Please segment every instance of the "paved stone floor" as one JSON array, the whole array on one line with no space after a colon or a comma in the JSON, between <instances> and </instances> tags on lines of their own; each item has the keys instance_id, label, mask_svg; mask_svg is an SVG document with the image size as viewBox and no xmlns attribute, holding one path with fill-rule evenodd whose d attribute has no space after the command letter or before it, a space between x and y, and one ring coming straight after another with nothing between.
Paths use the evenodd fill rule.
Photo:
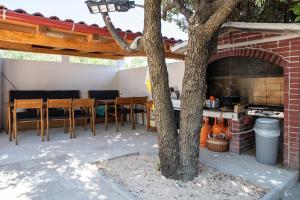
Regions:
<instances>
[{"instance_id":1,"label":"paved stone floor","mask_svg":"<svg viewBox=\"0 0 300 200\"><path fill-rule=\"evenodd\" d=\"M290 191L285 194L283 199L286 200L299 200L300 198L300 182L298 182Z\"/></svg>"},{"instance_id":2,"label":"paved stone floor","mask_svg":"<svg viewBox=\"0 0 300 200\"><path fill-rule=\"evenodd\" d=\"M79 200L110 199L117 200L132 199L129 193L116 185L108 178L103 177L91 163L101 160L138 152L151 154L158 152L157 137L157 133L147 131L142 127L138 127L137 130L131 130L129 126L120 129L120 132L116 133L113 123L106 132L101 124L97 126L97 135L93 136L89 131L85 131L81 128L77 128L78 138L70 140L69 135L63 133L63 129L50 129L51 141L42 143L35 131L25 131L20 132L19 145L8 142L8 136L4 133L0 133L0 198L5 200L16 199L32 199L59 200L66 199ZM276 166L272 167L256 163L255 157L247 155L239 155L231 153L213 153L201 148L200 161L206 164L225 172L235 175L243 176L252 181L258 181L267 186L280 189L288 186L289 182L297 175L295 171Z\"/></svg>"},{"instance_id":3,"label":"paved stone floor","mask_svg":"<svg viewBox=\"0 0 300 200\"><path fill-rule=\"evenodd\" d=\"M156 143L157 138L155 133L146 131L140 126L138 130L133 131L126 127L121 129L120 133L116 133L113 126L107 131L103 130L103 125L97 125L97 136L92 136L90 132L78 128L78 138L70 140L68 134L64 134L62 129L51 129L51 141L42 143L40 139L34 131L28 131L20 132L19 145L17 146L13 143L9 143L7 135L4 133L0 134L0 198L5 200L16 199L62 200L63 199L81 200L90 199L124 199L128 197L121 193L109 184L105 182L95 167L95 165L91 165L92 162L136 152L149 153L153 153L157 152L158 147Z\"/></svg>"},{"instance_id":4,"label":"paved stone floor","mask_svg":"<svg viewBox=\"0 0 300 200\"><path fill-rule=\"evenodd\" d=\"M272 189L273 196L282 197L294 186L298 179L299 175L297 171L292 169L287 168L280 164L273 166L264 165L257 162L254 156L246 154L239 155L231 152L219 153L209 151L203 148L200 151L200 162L204 163L221 171L232 174L232 175L244 177L248 180L262 184Z\"/></svg>"}]
</instances>

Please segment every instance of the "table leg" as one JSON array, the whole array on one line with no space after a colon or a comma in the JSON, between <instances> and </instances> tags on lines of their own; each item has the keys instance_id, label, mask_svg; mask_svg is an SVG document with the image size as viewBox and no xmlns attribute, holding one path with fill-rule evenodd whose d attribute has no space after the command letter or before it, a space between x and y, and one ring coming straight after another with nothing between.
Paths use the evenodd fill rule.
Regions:
<instances>
[{"instance_id":1,"label":"table leg","mask_svg":"<svg viewBox=\"0 0 300 200\"><path fill-rule=\"evenodd\" d=\"M108 128L108 106L106 102L105 104L105 130L109 129Z\"/></svg>"}]
</instances>

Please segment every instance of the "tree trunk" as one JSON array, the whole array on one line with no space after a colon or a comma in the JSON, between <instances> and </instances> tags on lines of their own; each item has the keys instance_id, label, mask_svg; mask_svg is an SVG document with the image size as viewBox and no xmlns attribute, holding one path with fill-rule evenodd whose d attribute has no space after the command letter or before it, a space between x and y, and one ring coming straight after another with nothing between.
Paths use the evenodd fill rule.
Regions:
<instances>
[{"instance_id":1,"label":"tree trunk","mask_svg":"<svg viewBox=\"0 0 300 200\"><path fill-rule=\"evenodd\" d=\"M205 6L194 14L189 21L189 36L187 50L185 60L185 70L184 74L181 101L180 131L179 138L180 165L178 173L182 180L186 181L193 180L198 174L199 150L199 135L202 124L203 105L205 101L206 85L206 68L210 58L217 48L217 32L220 26L232 11L239 1L240 0L229 0L224 2L222 7L218 6L216 10L212 14Z\"/></svg>"},{"instance_id":2,"label":"tree trunk","mask_svg":"<svg viewBox=\"0 0 300 200\"><path fill-rule=\"evenodd\" d=\"M159 136L159 153L161 173L168 178L178 179L177 172L179 164L179 156L178 135L175 123L175 118L172 103L170 98L167 65L166 67L165 59L163 41L161 33L161 0L145 0L144 3L145 9L143 44L146 55L148 59L148 64L150 72L150 76L152 87L152 92L155 104L156 116L156 120Z\"/></svg>"},{"instance_id":3,"label":"tree trunk","mask_svg":"<svg viewBox=\"0 0 300 200\"><path fill-rule=\"evenodd\" d=\"M197 1L194 5L198 8L194 8L195 12L186 7L184 1L178 0L174 0L174 4L172 8L176 7L189 21L189 36L184 75L181 106L180 134L178 134L175 122L174 110L172 104L169 91L168 74L165 58L163 39L161 33L161 0L144 0L144 33L142 41L142 45L148 60L153 95L156 111L156 119L159 136L159 151L161 174L168 178L179 179L186 181L191 180L198 175L199 146L199 132L201 127L201 123L206 87L206 68L209 58L216 48L216 37L214 37L217 30L241 0ZM103 14L103 18L110 33L120 47L126 51L131 53L131 46L122 38L118 34L110 20L108 14Z\"/></svg>"},{"instance_id":4,"label":"tree trunk","mask_svg":"<svg viewBox=\"0 0 300 200\"><path fill-rule=\"evenodd\" d=\"M202 43L199 34L194 31L190 31L187 52L185 61L185 71L183 80L183 84L181 100L181 112L180 131L179 138L180 160L180 170L181 178L186 181L191 180L198 174L199 148L199 135L202 123L201 122L203 110L203 104L205 99L206 87L206 68L210 55L208 51L207 45Z\"/></svg>"}]
</instances>

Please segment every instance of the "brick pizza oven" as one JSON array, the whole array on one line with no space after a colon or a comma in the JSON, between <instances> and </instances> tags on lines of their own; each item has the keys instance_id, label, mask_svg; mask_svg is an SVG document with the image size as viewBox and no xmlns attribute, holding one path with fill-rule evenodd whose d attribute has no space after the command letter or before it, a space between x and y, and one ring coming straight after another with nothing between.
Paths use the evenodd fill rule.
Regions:
<instances>
[{"instance_id":1,"label":"brick pizza oven","mask_svg":"<svg viewBox=\"0 0 300 200\"><path fill-rule=\"evenodd\" d=\"M210 63L212 64L223 59L230 58L251 58L269 63L274 66L277 66L283 69L282 79L283 83L281 103L284 109L284 114L282 135L283 153L283 163L288 166L300 169L300 80L300 24L277 24L255 23L235 23L233 22L224 24L220 31L218 43L218 50L216 54L212 56ZM235 134L231 142L230 150L237 153L242 153L249 149L254 147L255 141L254 132L246 134ZM245 115L236 120L231 120L230 127L233 132L242 132L253 128L254 121L253 117ZM174 48L173 51L181 52L185 52L186 43L181 43Z\"/></svg>"}]
</instances>

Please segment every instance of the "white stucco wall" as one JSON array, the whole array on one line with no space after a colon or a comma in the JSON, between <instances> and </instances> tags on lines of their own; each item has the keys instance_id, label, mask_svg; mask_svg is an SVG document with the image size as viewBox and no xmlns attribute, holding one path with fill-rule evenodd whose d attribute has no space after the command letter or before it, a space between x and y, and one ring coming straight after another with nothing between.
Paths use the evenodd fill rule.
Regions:
<instances>
[{"instance_id":1,"label":"white stucco wall","mask_svg":"<svg viewBox=\"0 0 300 200\"><path fill-rule=\"evenodd\" d=\"M2 70L6 77L15 85L18 90L81 90L81 97L87 97L87 91L90 90L113 89L118 89L118 68L105 66L91 65L69 63L65 56L62 62L42 62L19 60L2 59ZM2 91L2 118L5 118L6 110L8 99L9 90L14 90L13 86L6 80L3 78Z\"/></svg>"},{"instance_id":2,"label":"white stucco wall","mask_svg":"<svg viewBox=\"0 0 300 200\"><path fill-rule=\"evenodd\" d=\"M144 68L127 69L121 70L119 72L119 89L121 93L127 96L147 96L147 93L145 83L145 78L147 71L147 67L142 67ZM181 92L182 81L184 72L184 62L178 62L174 63L168 64L169 82L170 87L173 87Z\"/></svg>"},{"instance_id":3,"label":"white stucco wall","mask_svg":"<svg viewBox=\"0 0 300 200\"><path fill-rule=\"evenodd\" d=\"M145 81L147 67L124 70L120 70L116 67L112 67L93 65L89 65L69 63L67 57L63 57L63 62L43 62L19 60L2 59L2 66L0 61L0 73L1 71L1 66L3 74L15 85L18 90L80 90L83 98L87 97L87 90L98 90L119 89L122 96L147 96ZM170 86L175 88L177 90L181 91L182 79L183 78L184 66L183 62L168 64L168 67ZM2 110L0 120L3 124L6 114L6 106L7 106L9 90L14 90L15 88L6 80L1 75L0 84L0 88L1 98L0 103L2 106ZM1 84L1 78L2 80L2 87Z\"/></svg>"}]
</instances>

